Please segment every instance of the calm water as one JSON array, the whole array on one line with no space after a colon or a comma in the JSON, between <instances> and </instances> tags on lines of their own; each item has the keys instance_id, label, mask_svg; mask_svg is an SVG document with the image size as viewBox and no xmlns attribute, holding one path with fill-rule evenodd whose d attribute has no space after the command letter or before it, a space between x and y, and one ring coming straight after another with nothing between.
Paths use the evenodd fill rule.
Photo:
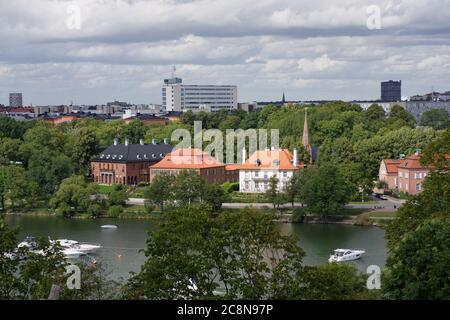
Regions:
<instances>
[{"instance_id":1,"label":"calm water","mask_svg":"<svg viewBox=\"0 0 450 320\"><path fill-rule=\"evenodd\" d=\"M28 235L45 237L49 236L53 239L59 239L63 238L77 240L81 242L99 243L104 247L97 254L97 259L102 261L114 279L127 278L130 271L138 272L146 257L138 251L144 248L148 231L156 228L155 222L144 220L115 220L103 219L98 221L84 220L70 220L54 217L39 217L7 216L7 221L10 225L20 227L19 237L21 239ZM360 271L365 271L368 265L374 264L384 267L386 259L386 245L383 229L368 227L360 227L344 225L323 225L279 224L280 231L285 234L296 234L299 238L299 244L306 252L304 263L310 265L317 265L326 263L330 253L336 248L362 248L366 249L366 254L361 260L350 262L356 265ZM105 224L116 224L119 228L115 230L103 230L99 227Z\"/></svg>"}]
</instances>

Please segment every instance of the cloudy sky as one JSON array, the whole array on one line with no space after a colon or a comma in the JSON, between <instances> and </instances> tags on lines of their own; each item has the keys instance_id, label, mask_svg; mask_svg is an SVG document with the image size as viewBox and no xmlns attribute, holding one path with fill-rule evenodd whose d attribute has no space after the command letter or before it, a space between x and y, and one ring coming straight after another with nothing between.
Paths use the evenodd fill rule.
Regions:
<instances>
[{"instance_id":1,"label":"cloudy sky","mask_svg":"<svg viewBox=\"0 0 450 320\"><path fill-rule=\"evenodd\" d=\"M0 0L0 103L8 104L8 92L24 92L24 104L104 103L115 99L136 103L161 103L161 80L171 76L171 65L177 66L177 75L189 84L235 84L239 86L239 101L280 100L284 88L288 99L377 99L379 95L379 81L388 79L403 80L403 96L430 91L432 87L438 91L450 90L450 0L313 0L80 0L74 1L52 0Z\"/></svg>"}]
</instances>

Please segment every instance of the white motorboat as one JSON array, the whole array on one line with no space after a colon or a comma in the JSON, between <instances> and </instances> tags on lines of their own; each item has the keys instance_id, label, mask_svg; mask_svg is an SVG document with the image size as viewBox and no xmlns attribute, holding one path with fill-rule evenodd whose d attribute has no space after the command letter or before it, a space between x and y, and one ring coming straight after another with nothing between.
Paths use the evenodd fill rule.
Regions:
<instances>
[{"instance_id":1,"label":"white motorboat","mask_svg":"<svg viewBox=\"0 0 450 320\"><path fill-rule=\"evenodd\" d=\"M51 241L53 243L57 243L64 249L70 248L81 252L84 253L92 253L103 247L101 245L84 243L81 243L75 240L61 239L57 239L59 240Z\"/></svg>"},{"instance_id":2,"label":"white motorboat","mask_svg":"<svg viewBox=\"0 0 450 320\"><path fill-rule=\"evenodd\" d=\"M361 258L361 257L365 252L365 250L361 249L336 249L332 255L330 257L328 261L331 263L332 262L340 262L356 260Z\"/></svg>"},{"instance_id":3,"label":"white motorboat","mask_svg":"<svg viewBox=\"0 0 450 320\"><path fill-rule=\"evenodd\" d=\"M77 258L83 255L85 255L85 253L81 251L77 250L73 248L66 248L62 250L61 251L65 258Z\"/></svg>"},{"instance_id":4,"label":"white motorboat","mask_svg":"<svg viewBox=\"0 0 450 320\"><path fill-rule=\"evenodd\" d=\"M102 225L101 228L104 229L116 229L119 227L116 225Z\"/></svg>"}]
</instances>

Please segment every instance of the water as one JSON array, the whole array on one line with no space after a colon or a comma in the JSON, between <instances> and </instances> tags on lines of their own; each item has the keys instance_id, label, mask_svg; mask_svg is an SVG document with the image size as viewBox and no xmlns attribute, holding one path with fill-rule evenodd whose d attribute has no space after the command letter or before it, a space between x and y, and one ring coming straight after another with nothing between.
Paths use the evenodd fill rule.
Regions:
<instances>
[{"instance_id":1,"label":"water","mask_svg":"<svg viewBox=\"0 0 450 320\"><path fill-rule=\"evenodd\" d=\"M6 221L12 226L20 226L19 239L23 239L27 235L46 237L50 236L53 239L73 239L81 242L98 243L104 247L97 254L98 258L110 273L112 279L128 278L130 272L138 272L145 259L144 254L139 250L145 248L147 231L156 229L156 222L147 220L135 220L131 219L117 220L110 219L92 220L69 220L57 217L7 216ZM296 234L299 238L299 245L307 252L303 262L308 265L318 265L326 263L331 251L337 248L363 248L367 251L361 260L351 262L361 271L365 272L368 265L374 264L383 267L386 261L386 243L383 229L372 227L360 227L345 225L327 225L279 224L280 231L285 234ZM104 230L99 227L105 224L115 224L119 228L114 230Z\"/></svg>"}]
</instances>

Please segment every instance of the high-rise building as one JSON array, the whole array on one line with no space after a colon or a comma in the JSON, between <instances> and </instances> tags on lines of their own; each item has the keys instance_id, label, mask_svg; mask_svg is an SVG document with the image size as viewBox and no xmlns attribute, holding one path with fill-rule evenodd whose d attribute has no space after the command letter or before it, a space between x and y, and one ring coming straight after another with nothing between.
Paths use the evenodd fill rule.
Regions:
<instances>
[{"instance_id":1,"label":"high-rise building","mask_svg":"<svg viewBox=\"0 0 450 320\"><path fill-rule=\"evenodd\" d=\"M391 80L387 81L381 82L381 101L386 102L392 102L401 101L401 81L396 81Z\"/></svg>"},{"instance_id":2,"label":"high-rise building","mask_svg":"<svg viewBox=\"0 0 450 320\"><path fill-rule=\"evenodd\" d=\"M237 86L229 85L188 85L182 84L182 79L174 77L173 78L164 80L164 84L162 90L162 109L168 112L173 111L186 111L191 110L195 112L199 111L216 112L222 110L228 110L237 109L238 105L237 98Z\"/></svg>"},{"instance_id":3,"label":"high-rise building","mask_svg":"<svg viewBox=\"0 0 450 320\"><path fill-rule=\"evenodd\" d=\"M10 93L9 96L9 106L12 107L23 107L23 104L22 93Z\"/></svg>"}]
</instances>

